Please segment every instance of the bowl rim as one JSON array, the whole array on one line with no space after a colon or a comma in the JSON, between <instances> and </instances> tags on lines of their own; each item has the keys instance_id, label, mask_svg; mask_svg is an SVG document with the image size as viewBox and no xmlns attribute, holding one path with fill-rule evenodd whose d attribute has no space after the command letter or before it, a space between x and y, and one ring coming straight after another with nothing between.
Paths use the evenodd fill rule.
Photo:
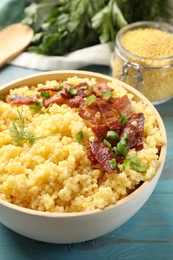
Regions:
<instances>
[{"instance_id":1,"label":"bowl rim","mask_svg":"<svg viewBox=\"0 0 173 260\"><path fill-rule=\"evenodd\" d=\"M136 98L141 100L145 103L152 108L154 114L155 114L158 124L163 136L164 141L165 141L161 148L160 153L159 160L160 164L156 171L156 173L151 179L144 182L136 189L126 196L119 200L114 204L107 206L103 209L98 209L81 212L50 212L40 211L32 209L22 207L11 203L0 198L0 205L4 206L8 208L22 213L44 217L56 218L71 217L76 217L96 214L100 212L107 211L128 202L130 200L135 197L138 193L142 192L145 188L153 179L157 177L157 172L163 168L166 157L167 143L167 139L166 130L162 119L156 108L154 106L146 97L137 90L129 85L125 83L110 76L96 72L87 71L79 70L52 70L54 71L42 72L36 73L13 80L0 86L0 94L7 92L11 89L15 88L20 87L22 82L28 80L33 79L37 81L37 83L42 83L36 80L42 78L47 78L46 80L50 80L47 77L51 76L52 77L57 75L61 75L67 78L76 76L80 78L93 78L100 79L107 82L113 82L118 83L130 93L135 94ZM45 82L45 79L41 81ZM26 85L30 86L32 85L28 84Z\"/></svg>"}]
</instances>

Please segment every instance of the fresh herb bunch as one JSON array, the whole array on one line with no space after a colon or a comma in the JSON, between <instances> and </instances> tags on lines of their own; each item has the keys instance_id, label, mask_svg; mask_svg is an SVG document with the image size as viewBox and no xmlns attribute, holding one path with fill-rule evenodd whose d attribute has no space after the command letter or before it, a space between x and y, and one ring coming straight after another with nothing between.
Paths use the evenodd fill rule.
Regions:
<instances>
[{"instance_id":1,"label":"fresh herb bunch","mask_svg":"<svg viewBox=\"0 0 173 260\"><path fill-rule=\"evenodd\" d=\"M35 31L35 36L28 50L38 53L48 55L63 55L79 49L91 46L96 44L103 43L114 40L117 32L120 28L131 22L146 20L154 20L159 17L163 20L168 20L171 16L171 9L169 7L169 1L155 0L152 1L148 0L98 0L94 1L86 0L75 0L71 1L67 0L41 0L33 2L25 9L24 16L22 23L32 26Z\"/></svg>"}]
</instances>

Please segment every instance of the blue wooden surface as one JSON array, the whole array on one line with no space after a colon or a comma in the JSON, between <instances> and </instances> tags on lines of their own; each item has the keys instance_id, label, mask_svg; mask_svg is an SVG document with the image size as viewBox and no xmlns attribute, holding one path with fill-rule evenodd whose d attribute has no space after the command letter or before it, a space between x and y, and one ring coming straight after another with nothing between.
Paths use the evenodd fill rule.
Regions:
<instances>
[{"instance_id":1,"label":"blue wooden surface","mask_svg":"<svg viewBox=\"0 0 173 260\"><path fill-rule=\"evenodd\" d=\"M0 224L0 260L23 260L31 259L36 260L43 259L55 259L68 260L72 259L79 260L88 260L92 259L107 260L134 260L138 259L142 260L167 259L173 260L173 99L156 107L164 120L168 138L168 146L166 162L160 179L152 195L139 212L123 225L114 231L104 236L97 239L81 243L65 245L48 244L29 239L17 234ZM30 74L37 73L38 71L8 65L0 70L0 85L11 80ZM104 73L109 75L111 72L109 68L100 66L90 66L82 69Z\"/></svg>"}]
</instances>

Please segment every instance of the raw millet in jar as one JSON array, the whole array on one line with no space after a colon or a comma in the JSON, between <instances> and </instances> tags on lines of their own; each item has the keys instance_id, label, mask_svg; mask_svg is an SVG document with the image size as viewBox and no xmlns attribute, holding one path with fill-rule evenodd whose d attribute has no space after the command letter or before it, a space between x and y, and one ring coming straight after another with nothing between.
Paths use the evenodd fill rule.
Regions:
<instances>
[{"instance_id":1,"label":"raw millet in jar","mask_svg":"<svg viewBox=\"0 0 173 260\"><path fill-rule=\"evenodd\" d=\"M131 62L138 64L141 68L141 72L144 84L144 86L141 91L149 100L154 101L158 101L166 99L173 96L173 66L172 68L173 60L173 35L167 32L160 29L150 28L139 28L126 32L123 36L121 40L121 44L128 53L126 59ZM116 55L113 66L113 76L118 79L122 72L122 68L124 61ZM127 77L125 82L134 87L136 78L134 78L137 74L133 68L129 68L129 73ZM165 65L169 68L164 68Z\"/></svg>"}]
</instances>

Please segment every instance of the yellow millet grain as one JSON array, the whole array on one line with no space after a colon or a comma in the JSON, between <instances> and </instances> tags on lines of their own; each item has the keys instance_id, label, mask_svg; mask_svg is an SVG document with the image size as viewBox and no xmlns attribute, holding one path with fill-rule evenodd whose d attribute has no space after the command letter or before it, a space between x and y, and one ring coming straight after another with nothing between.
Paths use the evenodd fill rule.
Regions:
<instances>
[{"instance_id":1,"label":"yellow millet grain","mask_svg":"<svg viewBox=\"0 0 173 260\"><path fill-rule=\"evenodd\" d=\"M141 28L127 32L123 37L122 40L122 45L123 45L125 49L134 54L145 58L164 58L173 55L173 35L167 32L157 29L152 28L148 28L144 29Z\"/></svg>"}]
</instances>

